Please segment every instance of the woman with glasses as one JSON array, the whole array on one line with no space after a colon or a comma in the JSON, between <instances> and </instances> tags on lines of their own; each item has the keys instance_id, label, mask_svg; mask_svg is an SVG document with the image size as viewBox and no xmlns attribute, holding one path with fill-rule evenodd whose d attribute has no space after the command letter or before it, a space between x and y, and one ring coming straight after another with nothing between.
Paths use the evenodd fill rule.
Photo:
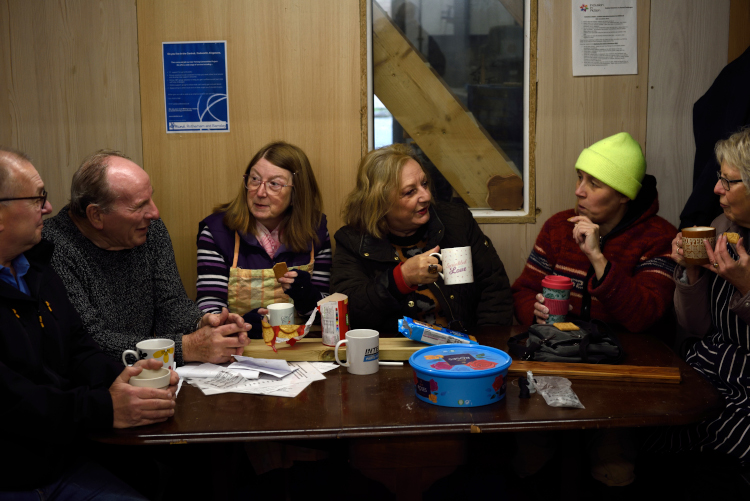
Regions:
<instances>
[{"instance_id":1,"label":"woman with glasses","mask_svg":"<svg viewBox=\"0 0 750 501\"><path fill-rule=\"evenodd\" d=\"M203 311L220 312L222 307L228 307L230 312L239 314L254 327L249 333L252 338L261 338L260 322L270 303L293 302L299 315L308 316L328 291L331 265L331 247L319 189L307 156L299 147L278 140L266 145L257 152L244 172L237 196L230 202L217 206L212 214L200 222L197 240L198 253L197 304ZM277 280L272 266L284 262L290 270Z\"/></svg>"},{"instance_id":2,"label":"woman with glasses","mask_svg":"<svg viewBox=\"0 0 750 501\"><path fill-rule=\"evenodd\" d=\"M716 451L747 463L750 458L750 260L746 248L750 231L750 128L746 128L715 145L716 158L721 167L714 189L724 213L712 222L717 234L715 248L705 242L710 263L702 266L689 265L685 262L682 246L682 234L678 233L672 243L672 257L678 265L674 275L676 280L675 305L678 321L688 336L682 346L687 349L687 362L709 380L725 398L726 407L722 413L699 424L675 430L660 437L665 446L686 450Z\"/></svg>"}]
</instances>

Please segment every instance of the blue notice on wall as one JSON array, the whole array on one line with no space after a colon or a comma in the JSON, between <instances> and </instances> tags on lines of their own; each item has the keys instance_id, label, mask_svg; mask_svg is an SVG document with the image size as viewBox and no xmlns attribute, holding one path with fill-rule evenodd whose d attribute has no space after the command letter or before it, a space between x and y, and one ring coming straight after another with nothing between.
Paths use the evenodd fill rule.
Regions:
<instances>
[{"instance_id":1,"label":"blue notice on wall","mask_svg":"<svg viewBox=\"0 0 750 501\"><path fill-rule=\"evenodd\" d=\"M210 41L206 42L163 42L163 54L166 124L166 133L205 132L229 132L226 45L226 41Z\"/></svg>"}]
</instances>

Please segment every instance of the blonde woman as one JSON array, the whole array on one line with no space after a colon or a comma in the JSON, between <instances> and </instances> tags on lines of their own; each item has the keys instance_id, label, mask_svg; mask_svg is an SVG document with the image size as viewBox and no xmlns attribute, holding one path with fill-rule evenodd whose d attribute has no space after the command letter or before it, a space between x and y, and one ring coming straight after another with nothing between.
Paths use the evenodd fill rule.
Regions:
<instances>
[{"instance_id":1,"label":"blonde woman","mask_svg":"<svg viewBox=\"0 0 750 501\"><path fill-rule=\"evenodd\" d=\"M512 316L512 302L509 283L504 268L491 242L483 233L467 208L450 204L436 205L432 197L429 179L418 158L407 146L396 144L369 152L360 162L356 187L346 199L342 212L346 225L335 234L337 245L331 281L331 291L349 295L349 319L352 328L364 327L396 332L398 319L405 316L459 330L465 330L475 325L500 324L510 325ZM475 282L469 284L445 285L438 273L442 268L431 254L445 248L471 246Z\"/></svg>"}]
</instances>

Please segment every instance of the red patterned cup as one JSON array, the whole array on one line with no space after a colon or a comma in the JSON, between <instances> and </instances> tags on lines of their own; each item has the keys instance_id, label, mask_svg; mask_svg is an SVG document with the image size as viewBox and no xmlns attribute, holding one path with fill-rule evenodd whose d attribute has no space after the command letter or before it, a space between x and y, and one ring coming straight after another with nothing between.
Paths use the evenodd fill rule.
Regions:
<instances>
[{"instance_id":1,"label":"red patterned cup","mask_svg":"<svg viewBox=\"0 0 750 501\"><path fill-rule=\"evenodd\" d=\"M570 292L573 287L573 283L570 278L560 276L552 275L544 278L541 283L543 288L544 304L549 310L549 317L546 322L550 324L558 322L564 322L569 309L569 300Z\"/></svg>"}]
</instances>

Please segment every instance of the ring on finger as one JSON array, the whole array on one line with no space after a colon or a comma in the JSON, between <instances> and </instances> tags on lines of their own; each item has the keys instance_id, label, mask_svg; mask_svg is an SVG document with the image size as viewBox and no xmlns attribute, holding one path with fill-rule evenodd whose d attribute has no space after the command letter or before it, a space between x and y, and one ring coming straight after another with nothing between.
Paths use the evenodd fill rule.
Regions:
<instances>
[{"instance_id":1,"label":"ring on finger","mask_svg":"<svg viewBox=\"0 0 750 501\"><path fill-rule=\"evenodd\" d=\"M713 265L713 267L717 269L719 268L719 264L718 262L714 262Z\"/></svg>"},{"instance_id":2,"label":"ring on finger","mask_svg":"<svg viewBox=\"0 0 750 501\"><path fill-rule=\"evenodd\" d=\"M433 274L437 273L437 265L435 264L430 264L428 267L428 272L429 274Z\"/></svg>"}]
</instances>

